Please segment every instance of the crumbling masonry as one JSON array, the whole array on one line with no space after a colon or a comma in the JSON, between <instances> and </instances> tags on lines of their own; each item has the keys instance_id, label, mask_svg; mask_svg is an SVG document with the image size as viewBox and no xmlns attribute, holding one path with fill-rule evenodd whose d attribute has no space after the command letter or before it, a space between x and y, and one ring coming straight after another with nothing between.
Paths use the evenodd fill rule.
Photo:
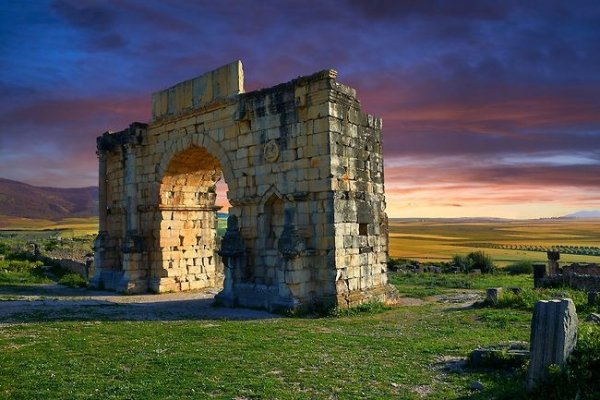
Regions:
<instances>
[{"instance_id":1,"label":"crumbling masonry","mask_svg":"<svg viewBox=\"0 0 600 400\"><path fill-rule=\"evenodd\" d=\"M317 305L346 307L369 301L388 301L394 293L387 284L387 223L385 208L381 131L381 120L361 112L355 90L336 82L336 71L327 70L266 89L244 94L242 65L239 61L153 94L152 119L149 123L133 123L124 131L103 133L98 139L100 202L100 231L95 243L95 273L91 285L128 293L181 291L209 287L221 288L218 299L226 305L291 309ZM217 213L215 184L222 177L226 181L230 205L227 230L221 239L217 234Z\"/></svg>"}]
</instances>

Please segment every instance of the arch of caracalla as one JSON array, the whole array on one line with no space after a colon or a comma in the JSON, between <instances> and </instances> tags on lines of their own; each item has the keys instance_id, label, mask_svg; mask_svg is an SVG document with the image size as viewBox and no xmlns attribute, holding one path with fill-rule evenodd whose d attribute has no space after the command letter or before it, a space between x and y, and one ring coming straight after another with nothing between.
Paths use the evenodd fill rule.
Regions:
<instances>
[{"instance_id":1,"label":"arch of caracalla","mask_svg":"<svg viewBox=\"0 0 600 400\"><path fill-rule=\"evenodd\" d=\"M181 291L212 287L221 288L217 297L224 305L275 309L295 309L317 305L347 307L370 301L389 301L394 293L387 283L386 266L388 246L384 191L381 119L362 113L354 89L336 82L336 71L326 70L266 89L244 93L242 63L237 61L152 95L152 120L148 124L135 122L121 132L106 132L96 139L99 160L100 214L99 234L95 242L95 272L91 285L127 293ZM217 233L216 183L222 178L225 182L230 205L226 231L221 238Z\"/></svg>"}]
</instances>

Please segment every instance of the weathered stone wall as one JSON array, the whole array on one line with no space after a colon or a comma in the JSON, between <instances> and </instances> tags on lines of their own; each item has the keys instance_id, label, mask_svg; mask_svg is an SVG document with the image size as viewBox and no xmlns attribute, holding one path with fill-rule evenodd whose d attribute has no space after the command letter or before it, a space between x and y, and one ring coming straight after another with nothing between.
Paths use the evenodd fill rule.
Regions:
<instances>
[{"instance_id":1,"label":"weathered stone wall","mask_svg":"<svg viewBox=\"0 0 600 400\"><path fill-rule=\"evenodd\" d=\"M600 291L600 276L594 275L570 274L559 274L561 275L547 276L542 279L540 287L560 287L564 286L586 291Z\"/></svg>"},{"instance_id":2,"label":"weathered stone wall","mask_svg":"<svg viewBox=\"0 0 600 400\"><path fill-rule=\"evenodd\" d=\"M566 275L572 275L574 274L583 275L600 276L600 265L594 263L590 264L578 263L574 263L569 265L565 265L562 269L562 273Z\"/></svg>"},{"instance_id":3,"label":"weathered stone wall","mask_svg":"<svg viewBox=\"0 0 600 400\"><path fill-rule=\"evenodd\" d=\"M127 292L184 290L224 285L220 298L224 303L271 308L292 308L319 303L348 306L371 300L385 300L391 294L386 279L387 241L381 139L381 120L362 113L354 90L336 82L336 71L324 71L267 89L244 94L241 63L236 62L153 95L153 119L147 124L134 123L124 131L104 134L98 140L100 167L100 233L96 242L96 274L93 284ZM227 184L231 215L236 216L225 242L216 236L215 184L222 176Z\"/></svg>"}]
</instances>

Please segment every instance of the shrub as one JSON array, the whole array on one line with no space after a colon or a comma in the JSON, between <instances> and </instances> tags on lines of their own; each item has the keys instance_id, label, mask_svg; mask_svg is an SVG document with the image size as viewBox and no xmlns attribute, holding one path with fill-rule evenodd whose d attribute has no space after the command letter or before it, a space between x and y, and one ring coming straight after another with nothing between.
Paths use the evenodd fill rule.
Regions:
<instances>
[{"instance_id":1,"label":"shrub","mask_svg":"<svg viewBox=\"0 0 600 400\"><path fill-rule=\"evenodd\" d=\"M491 273L495 270L495 266L492 258L482 251L476 251L468 254L467 256L455 255L452 262L454 266L458 268L464 272L469 272L477 269L484 273Z\"/></svg>"},{"instance_id":2,"label":"shrub","mask_svg":"<svg viewBox=\"0 0 600 400\"><path fill-rule=\"evenodd\" d=\"M0 269L9 272L33 272L41 266L43 262L37 261L34 262L26 260L22 260L8 259L10 260L0 261Z\"/></svg>"},{"instance_id":3,"label":"shrub","mask_svg":"<svg viewBox=\"0 0 600 400\"><path fill-rule=\"evenodd\" d=\"M452 264L461 271L463 272L467 272L471 270L471 261L468 257L459 255L454 255L453 257Z\"/></svg>"},{"instance_id":4,"label":"shrub","mask_svg":"<svg viewBox=\"0 0 600 400\"><path fill-rule=\"evenodd\" d=\"M483 273L491 273L495 270L495 266L491 257L482 251L475 251L477 252L472 252L467 255L467 258L471 260L471 269L479 269Z\"/></svg>"},{"instance_id":5,"label":"shrub","mask_svg":"<svg viewBox=\"0 0 600 400\"><path fill-rule=\"evenodd\" d=\"M0 243L0 254L6 255L10 253L11 248L10 247L7 243L1 242Z\"/></svg>"},{"instance_id":6,"label":"shrub","mask_svg":"<svg viewBox=\"0 0 600 400\"><path fill-rule=\"evenodd\" d=\"M533 269L532 262L527 260L523 260L525 261L521 261L511 264L506 267L506 271L510 274L512 275L523 274L531 274L533 273Z\"/></svg>"},{"instance_id":7,"label":"shrub","mask_svg":"<svg viewBox=\"0 0 600 400\"><path fill-rule=\"evenodd\" d=\"M390 271L397 271L401 263L400 259L390 257L387 263L387 269Z\"/></svg>"},{"instance_id":8,"label":"shrub","mask_svg":"<svg viewBox=\"0 0 600 400\"><path fill-rule=\"evenodd\" d=\"M54 239L49 239L44 245L44 250L47 252L51 252L59 248L59 244L58 240Z\"/></svg>"},{"instance_id":9,"label":"shrub","mask_svg":"<svg viewBox=\"0 0 600 400\"><path fill-rule=\"evenodd\" d=\"M86 287L87 285L87 281L82 277L78 274L74 273L67 273L60 278L59 283L64 285L67 286L75 288L76 287Z\"/></svg>"}]
</instances>

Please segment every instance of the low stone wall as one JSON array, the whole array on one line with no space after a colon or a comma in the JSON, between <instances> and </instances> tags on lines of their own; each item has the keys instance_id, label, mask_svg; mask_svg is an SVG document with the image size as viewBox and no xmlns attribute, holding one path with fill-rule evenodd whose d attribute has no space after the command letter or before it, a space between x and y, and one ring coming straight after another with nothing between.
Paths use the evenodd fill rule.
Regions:
<instances>
[{"instance_id":1,"label":"low stone wall","mask_svg":"<svg viewBox=\"0 0 600 400\"><path fill-rule=\"evenodd\" d=\"M579 274L572 273L570 274L564 274L552 276L547 276L542 279L541 284L542 287L548 287L567 286L575 289L589 291L600 291L600 276Z\"/></svg>"},{"instance_id":2,"label":"low stone wall","mask_svg":"<svg viewBox=\"0 0 600 400\"><path fill-rule=\"evenodd\" d=\"M92 260L85 262L79 260L64 258L43 257L41 261L48 263L50 262L57 263L63 268L78 274L87 279L93 275L95 271L94 264Z\"/></svg>"},{"instance_id":3,"label":"low stone wall","mask_svg":"<svg viewBox=\"0 0 600 400\"><path fill-rule=\"evenodd\" d=\"M587 275L600 277L600 265L596 264L583 264L576 263L569 265L562 267L562 273L565 275Z\"/></svg>"}]
</instances>

